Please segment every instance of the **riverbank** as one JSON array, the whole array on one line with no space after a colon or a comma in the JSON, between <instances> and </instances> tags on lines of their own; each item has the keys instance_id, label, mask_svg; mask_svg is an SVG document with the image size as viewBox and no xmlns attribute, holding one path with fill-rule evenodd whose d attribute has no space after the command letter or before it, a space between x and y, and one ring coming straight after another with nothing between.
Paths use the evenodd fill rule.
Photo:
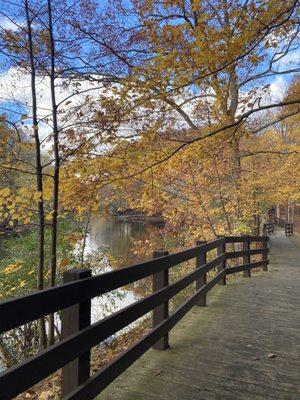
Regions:
<instances>
[{"instance_id":1,"label":"riverbank","mask_svg":"<svg viewBox=\"0 0 300 400\"><path fill-rule=\"evenodd\" d=\"M162 224L164 224L164 219L160 216L151 216L140 214L124 214L122 215L116 215L117 220L124 222L134 222Z\"/></svg>"}]
</instances>

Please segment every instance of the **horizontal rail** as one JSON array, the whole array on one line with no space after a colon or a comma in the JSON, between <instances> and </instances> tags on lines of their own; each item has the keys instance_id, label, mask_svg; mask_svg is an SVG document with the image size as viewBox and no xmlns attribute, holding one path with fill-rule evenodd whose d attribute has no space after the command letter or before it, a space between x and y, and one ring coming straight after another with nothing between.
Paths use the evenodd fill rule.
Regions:
<instances>
[{"instance_id":1,"label":"horizontal rail","mask_svg":"<svg viewBox=\"0 0 300 400\"><path fill-rule=\"evenodd\" d=\"M269 241L269 237L267 236L232 236L228 237L225 237L226 244L227 243L235 243L252 242L267 242Z\"/></svg>"},{"instance_id":2,"label":"horizontal rail","mask_svg":"<svg viewBox=\"0 0 300 400\"><path fill-rule=\"evenodd\" d=\"M213 241L162 257L99 275L47 289L0 303L0 334L49 314L56 312L65 308L101 295L157 273L189 260L196 257L200 254L214 249L225 242L225 238L220 238Z\"/></svg>"},{"instance_id":3,"label":"horizontal rail","mask_svg":"<svg viewBox=\"0 0 300 400\"><path fill-rule=\"evenodd\" d=\"M159 338L171 330L186 314L196 303L198 299L214 287L225 275L225 270L221 270L210 282L205 285L186 301L172 314L155 328L143 337L136 343L125 351L105 367L95 374L84 384L79 386L73 391L61 400L91 400L103 390L120 375L152 346L156 343Z\"/></svg>"},{"instance_id":4,"label":"horizontal rail","mask_svg":"<svg viewBox=\"0 0 300 400\"><path fill-rule=\"evenodd\" d=\"M227 258L225 253L224 253L184 277L173 284L162 289L136 302L81 331L61 341L45 350L7 370L1 374L1 390L3 393L0 400L7 400L18 395L65 365L69 362L85 353L88 350L152 310L159 305L168 300L190 285L203 274L209 271ZM205 287L209 289L211 287L210 282ZM9 393L6 398L5 393Z\"/></svg>"},{"instance_id":5,"label":"horizontal rail","mask_svg":"<svg viewBox=\"0 0 300 400\"><path fill-rule=\"evenodd\" d=\"M232 252L228 252L226 253L226 257L227 259L231 259L245 256L246 255L252 255L263 254L269 251L267 247L264 248L256 249L238 251Z\"/></svg>"},{"instance_id":6,"label":"horizontal rail","mask_svg":"<svg viewBox=\"0 0 300 400\"><path fill-rule=\"evenodd\" d=\"M269 264L269 260L263 260L261 261L255 262L247 264L226 268L226 274L228 275L239 272L254 268L267 265Z\"/></svg>"}]
</instances>

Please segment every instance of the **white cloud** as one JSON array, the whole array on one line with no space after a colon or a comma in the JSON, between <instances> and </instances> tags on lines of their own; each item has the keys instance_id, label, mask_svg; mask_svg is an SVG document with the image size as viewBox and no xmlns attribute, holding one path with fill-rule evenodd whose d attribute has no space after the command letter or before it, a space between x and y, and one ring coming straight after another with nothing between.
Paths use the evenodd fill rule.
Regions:
<instances>
[{"instance_id":1,"label":"white cloud","mask_svg":"<svg viewBox=\"0 0 300 400\"><path fill-rule=\"evenodd\" d=\"M31 119L31 106L32 102L31 83L31 76L17 68L12 67L4 74L0 76L0 112L6 109L10 110L14 114L15 120L20 120L21 114L26 114L29 118L25 121L29 129L32 124ZM65 125L70 125L72 120L68 120L73 110L78 106L85 103L88 95L91 100L96 101L103 91L103 87L101 83L75 79L72 81L62 78L56 79L56 99L59 106L59 120L60 126ZM38 110L38 118L43 121L40 125L40 132L43 137L47 136L52 131L51 126L52 121L51 116L51 100L50 81L49 77L41 76L36 77L36 83ZM88 107L87 102L83 118L87 119L93 113L93 106ZM73 116L73 122L76 113L74 110Z\"/></svg>"},{"instance_id":2,"label":"white cloud","mask_svg":"<svg viewBox=\"0 0 300 400\"><path fill-rule=\"evenodd\" d=\"M291 68L296 65L300 66L299 65L300 59L300 48L298 48L288 52L278 63L282 66L287 67L291 67Z\"/></svg>"},{"instance_id":3,"label":"white cloud","mask_svg":"<svg viewBox=\"0 0 300 400\"><path fill-rule=\"evenodd\" d=\"M283 76L277 76L270 85L270 95L271 101L277 102L275 101L281 101L286 93L287 87L288 87L288 83L287 82Z\"/></svg>"},{"instance_id":4,"label":"white cloud","mask_svg":"<svg viewBox=\"0 0 300 400\"><path fill-rule=\"evenodd\" d=\"M18 29L17 24L5 17L0 17L0 25L1 29L6 30L10 30L14 31Z\"/></svg>"},{"instance_id":5,"label":"white cloud","mask_svg":"<svg viewBox=\"0 0 300 400\"><path fill-rule=\"evenodd\" d=\"M30 110L32 100L31 99L31 79L30 75L16 68L10 68L7 72L0 77L0 102L16 102ZM67 97L72 96L71 103L69 103L69 107L63 106L64 110L79 104L82 102L88 93L85 93L86 90L90 90L89 94L93 96L99 95L100 86L96 83L82 80L78 84L78 80L74 80L69 86L67 79L56 79L56 91L57 103L63 102ZM51 111L51 102L50 79L46 76L37 76L36 81L36 86L38 101L38 112L40 118L45 118ZM79 86L77 87L73 86L76 82Z\"/></svg>"}]
</instances>

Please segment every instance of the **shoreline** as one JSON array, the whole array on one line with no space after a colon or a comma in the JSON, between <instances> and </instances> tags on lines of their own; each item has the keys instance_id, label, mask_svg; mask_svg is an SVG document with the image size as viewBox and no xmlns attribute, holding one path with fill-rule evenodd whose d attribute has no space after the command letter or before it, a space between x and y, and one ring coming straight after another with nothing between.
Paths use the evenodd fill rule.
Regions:
<instances>
[{"instance_id":1,"label":"shoreline","mask_svg":"<svg viewBox=\"0 0 300 400\"><path fill-rule=\"evenodd\" d=\"M114 218L115 216L117 220L125 222L145 222L158 223L162 224L165 222L163 218L159 216L149 216L141 214L125 214L121 215L114 215Z\"/></svg>"}]
</instances>

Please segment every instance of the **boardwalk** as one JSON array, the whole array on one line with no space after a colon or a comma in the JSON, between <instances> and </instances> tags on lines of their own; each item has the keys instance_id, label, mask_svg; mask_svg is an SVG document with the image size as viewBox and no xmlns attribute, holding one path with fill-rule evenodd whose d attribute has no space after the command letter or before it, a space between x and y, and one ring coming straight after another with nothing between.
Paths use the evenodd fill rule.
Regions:
<instances>
[{"instance_id":1,"label":"boardwalk","mask_svg":"<svg viewBox=\"0 0 300 400\"><path fill-rule=\"evenodd\" d=\"M208 308L195 307L172 331L170 337L171 349L163 352L151 349L123 374L99 396L97 400L192 400L196 399L211 400L243 400L300 399L300 250L288 239L282 236L274 236L271 240L271 259L270 272L253 273L252 278L241 278L230 280L226 287L218 286L208 295Z\"/></svg>"}]
</instances>

